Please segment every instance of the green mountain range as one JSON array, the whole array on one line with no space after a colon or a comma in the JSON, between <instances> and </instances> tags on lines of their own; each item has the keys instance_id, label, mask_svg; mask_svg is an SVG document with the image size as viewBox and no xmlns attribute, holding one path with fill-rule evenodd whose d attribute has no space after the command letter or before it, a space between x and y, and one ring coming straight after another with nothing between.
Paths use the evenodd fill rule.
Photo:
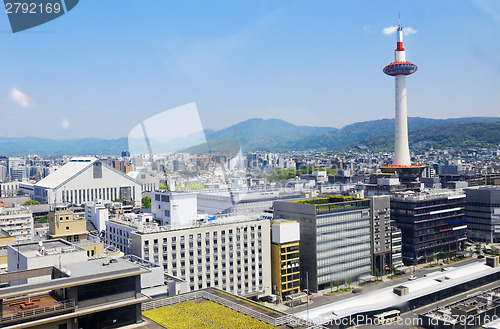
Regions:
<instances>
[{"instance_id":1,"label":"green mountain range","mask_svg":"<svg viewBox=\"0 0 500 329\"><path fill-rule=\"evenodd\" d=\"M279 119L250 119L221 130L215 131L208 129L204 131L206 138L211 144L210 148L213 152L219 149L229 148L233 151L238 144L243 152L256 151L298 151L311 149L340 150L359 145L364 145L373 150L392 150L394 137L394 119L385 119L361 122L349 125L342 128L298 126ZM408 117L409 139L411 147L478 147L496 145L500 145L500 117L477 117L446 119L436 119ZM30 154L45 155L117 155L128 148L128 138L110 140L94 138L62 140L28 137L22 138L0 137L0 156L26 155ZM207 145L198 149L207 149Z\"/></svg>"}]
</instances>

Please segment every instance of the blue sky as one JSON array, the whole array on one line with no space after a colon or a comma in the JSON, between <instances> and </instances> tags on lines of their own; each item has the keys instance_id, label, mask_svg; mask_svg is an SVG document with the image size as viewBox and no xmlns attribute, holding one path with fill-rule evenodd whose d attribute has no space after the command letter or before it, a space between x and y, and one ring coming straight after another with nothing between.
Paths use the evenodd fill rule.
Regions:
<instances>
[{"instance_id":1,"label":"blue sky","mask_svg":"<svg viewBox=\"0 0 500 329\"><path fill-rule=\"evenodd\" d=\"M347 1L319 0L287 1L271 0L252 1L82 0L73 10L58 19L30 30L12 34L6 13L0 13L0 86L1 136L68 138L93 137L114 138L125 137L134 126L157 113L187 103L196 102L204 128L220 129L250 118L278 118L300 125L341 127L354 122L394 117L394 79L383 74L383 67L393 61L396 36L383 34L383 29L397 24L397 13L401 11L401 25L417 31L404 38L407 59L418 65L419 71L407 79L409 116L438 118L477 116L500 116L500 0L451 1Z\"/></svg>"}]
</instances>

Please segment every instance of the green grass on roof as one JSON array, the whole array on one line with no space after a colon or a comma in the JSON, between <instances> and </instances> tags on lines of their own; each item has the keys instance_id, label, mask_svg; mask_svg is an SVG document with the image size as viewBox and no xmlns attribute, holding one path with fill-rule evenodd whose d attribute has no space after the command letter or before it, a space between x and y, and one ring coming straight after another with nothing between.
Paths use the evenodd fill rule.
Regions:
<instances>
[{"instance_id":1,"label":"green grass on roof","mask_svg":"<svg viewBox=\"0 0 500 329\"><path fill-rule=\"evenodd\" d=\"M335 203L351 201L360 200L365 200L365 199L353 197L354 196L342 196L338 195L340 196L333 196L323 197L308 199L292 201L290 202L293 203L307 204L314 205L322 204Z\"/></svg>"}]
</instances>

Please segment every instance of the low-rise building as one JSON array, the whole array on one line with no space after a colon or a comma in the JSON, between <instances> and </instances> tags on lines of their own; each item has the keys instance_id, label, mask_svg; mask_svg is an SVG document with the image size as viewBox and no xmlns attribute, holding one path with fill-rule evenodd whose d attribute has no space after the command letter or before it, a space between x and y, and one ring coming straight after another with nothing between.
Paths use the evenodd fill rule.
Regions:
<instances>
[{"instance_id":1,"label":"low-rise building","mask_svg":"<svg viewBox=\"0 0 500 329\"><path fill-rule=\"evenodd\" d=\"M21 206L16 207L0 207L0 229L2 229L9 233L10 235L14 236L16 240L26 241L30 241L33 236L33 219L31 211L29 211L27 207Z\"/></svg>"},{"instance_id":2,"label":"low-rise building","mask_svg":"<svg viewBox=\"0 0 500 329\"><path fill-rule=\"evenodd\" d=\"M141 294L140 276L150 271L145 268L122 259L115 259L103 262L102 259L69 263L64 262L64 267L53 264L46 264L35 269L26 269L0 275L0 280L4 286L0 290L0 326L2 327L70 328L93 329L98 328L114 328L141 322L141 303L152 299Z\"/></svg>"}]
</instances>

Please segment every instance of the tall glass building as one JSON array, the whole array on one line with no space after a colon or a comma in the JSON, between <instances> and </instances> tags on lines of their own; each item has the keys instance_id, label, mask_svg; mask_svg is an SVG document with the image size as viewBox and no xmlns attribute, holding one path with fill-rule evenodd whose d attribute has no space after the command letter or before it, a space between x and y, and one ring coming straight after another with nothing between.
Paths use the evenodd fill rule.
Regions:
<instances>
[{"instance_id":1,"label":"tall glass building","mask_svg":"<svg viewBox=\"0 0 500 329\"><path fill-rule=\"evenodd\" d=\"M274 217L297 220L300 224L300 244L301 276L302 288L308 288L312 291L317 291L333 284L337 281L344 282L349 279L355 281L361 276L371 274L371 215L370 200L351 197L337 196L326 196L317 198L288 201L275 201L274 206Z\"/></svg>"},{"instance_id":2,"label":"tall glass building","mask_svg":"<svg viewBox=\"0 0 500 329\"><path fill-rule=\"evenodd\" d=\"M463 250L464 244L467 237L467 221L465 217L465 194L460 190L430 190L422 193L401 193L391 196L391 218L402 233L402 253L404 265L413 265L427 261L432 257L439 257L451 252Z\"/></svg>"}]
</instances>

